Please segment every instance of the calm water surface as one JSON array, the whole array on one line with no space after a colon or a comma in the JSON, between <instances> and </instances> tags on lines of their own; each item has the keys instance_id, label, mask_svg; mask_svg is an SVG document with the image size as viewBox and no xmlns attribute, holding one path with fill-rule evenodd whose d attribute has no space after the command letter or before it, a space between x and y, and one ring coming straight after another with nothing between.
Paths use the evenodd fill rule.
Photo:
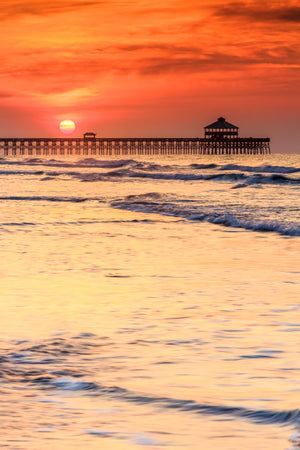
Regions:
<instances>
[{"instance_id":1,"label":"calm water surface","mask_svg":"<svg viewBox=\"0 0 300 450\"><path fill-rule=\"evenodd\" d=\"M1 449L92 449L125 450L143 448L248 450L253 449L300 450L300 343L299 263L300 207L299 202L300 158L294 155L270 155L262 157L200 157L196 159L124 160L0 160L0 247L1 251L0 282L0 381Z\"/></svg>"}]
</instances>

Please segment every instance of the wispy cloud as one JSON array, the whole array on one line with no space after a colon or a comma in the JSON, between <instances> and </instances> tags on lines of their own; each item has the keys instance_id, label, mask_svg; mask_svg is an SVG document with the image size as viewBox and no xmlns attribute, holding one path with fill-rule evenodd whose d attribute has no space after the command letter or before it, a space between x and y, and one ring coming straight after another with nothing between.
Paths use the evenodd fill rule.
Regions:
<instances>
[{"instance_id":1,"label":"wispy cloud","mask_svg":"<svg viewBox=\"0 0 300 450\"><path fill-rule=\"evenodd\" d=\"M114 79L132 75L143 78L167 76L173 79L181 75L186 76L194 75L205 76L209 73L246 72L252 67L274 70L300 67L296 64L298 52L285 45L272 46L261 49L255 48L232 48L230 52L226 48L222 51L210 51L200 46L190 45L162 44L153 42L136 44L119 44L95 49L87 54L74 54L70 56L60 55L52 55L48 51L44 54L38 52L36 58L28 59L22 55L8 68L0 66L0 76L9 78L11 83L21 83L26 80L24 85L26 92L49 93L57 94L87 87L96 84L103 85L102 80L108 77ZM2 97L12 95L8 92L3 92Z\"/></svg>"},{"instance_id":2,"label":"wispy cloud","mask_svg":"<svg viewBox=\"0 0 300 450\"><path fill-rule=\"evenodd\" d=\"M21 0L17 1L13 0L3 0L1 4L0 18L5 19L13 18L17 16L32 15L47 15L52 14L65 13L94 6L107 5L109 1L89 0L54 0L50 1L40 0L23 1Z\"/></svg>"},{"instance_id":3,"label":"wispy cloud","mask_svg":"<svg viewBox=\"0 0 300 450\"><path fill-rule=\"evenodd\" d=\"M284 4L283 2L281 6L272 5L272 3L266 4L260 2L254 3L231 2L223 5L217 5L214 10L214 16L231 19L238 18L243 18L252 21L271 23L275 21L278 22L291 22L300 23L300 6Z\"/></svg>"}]
</instances>

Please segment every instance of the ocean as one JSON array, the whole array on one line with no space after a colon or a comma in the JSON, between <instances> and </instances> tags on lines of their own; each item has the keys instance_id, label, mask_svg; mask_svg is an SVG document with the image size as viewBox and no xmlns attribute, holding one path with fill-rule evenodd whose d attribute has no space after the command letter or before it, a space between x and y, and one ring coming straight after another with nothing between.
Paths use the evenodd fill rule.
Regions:
<instances>
[{"instance_id":1,"label":"ocean","mask_svg":"<svg viewBox=\"0 0 300 450\"><path fill-rule=\"evenodd\" d=\"M0 411L2 429L0 443L2 449L61 450L81 449L132 450L140 448L251 450L255 449L300 450L300 303L299 299L300 173L300 156L275 154L260 156L136 157L132 159L100 159L67 157L63 160L2 158L0 162L0 246L1 250L0 287Z\"/></svg>"}]
</instances>

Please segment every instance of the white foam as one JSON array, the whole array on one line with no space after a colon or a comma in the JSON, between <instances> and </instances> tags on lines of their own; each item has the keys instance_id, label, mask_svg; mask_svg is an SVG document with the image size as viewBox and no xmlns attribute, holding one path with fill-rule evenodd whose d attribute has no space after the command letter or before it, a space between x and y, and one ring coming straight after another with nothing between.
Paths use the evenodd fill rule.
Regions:
<instances>
[{"instance_id":1,"label":"white foam","mask_svg":"<svg viewBox=\"0 0 300 450\"><path fill-rule=\"evenodd\" d=\"M123 209L126 209L139 212L154 213L169 215L195 221L206 221L211 223L234 228L241 228L254 231L263 232L275 232L283 235L294 236L300 236L300 227L293 223L264 219L253 217L253 212L248 211L244 205L239 209L233 210L225 213L212 205L203 207L193 204L193 207L177 202L171 202L170 197L152 193L148 196L147 194L126 197L125 199L112 202L112 206Z\"/></svg>"}]
</instances>

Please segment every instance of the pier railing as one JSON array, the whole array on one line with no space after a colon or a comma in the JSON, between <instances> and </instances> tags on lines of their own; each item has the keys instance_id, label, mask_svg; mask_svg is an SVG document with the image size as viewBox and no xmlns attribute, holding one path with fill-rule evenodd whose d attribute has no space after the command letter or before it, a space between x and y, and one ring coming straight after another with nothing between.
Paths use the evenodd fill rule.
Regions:
<instances>
[{"instance_id":1,"label":"pier railing","mask_svg":"<svg viewBox=\"0 0 300 450\"><path fill-rule=\"evenodd\" d=\"M146 155L234 155L249 154L258 155L270 153L270 138L226 138L217 140L205 138L43 138L0 138L0 156L77 156L123 156Z\"/></svg>"}]
</instances>

